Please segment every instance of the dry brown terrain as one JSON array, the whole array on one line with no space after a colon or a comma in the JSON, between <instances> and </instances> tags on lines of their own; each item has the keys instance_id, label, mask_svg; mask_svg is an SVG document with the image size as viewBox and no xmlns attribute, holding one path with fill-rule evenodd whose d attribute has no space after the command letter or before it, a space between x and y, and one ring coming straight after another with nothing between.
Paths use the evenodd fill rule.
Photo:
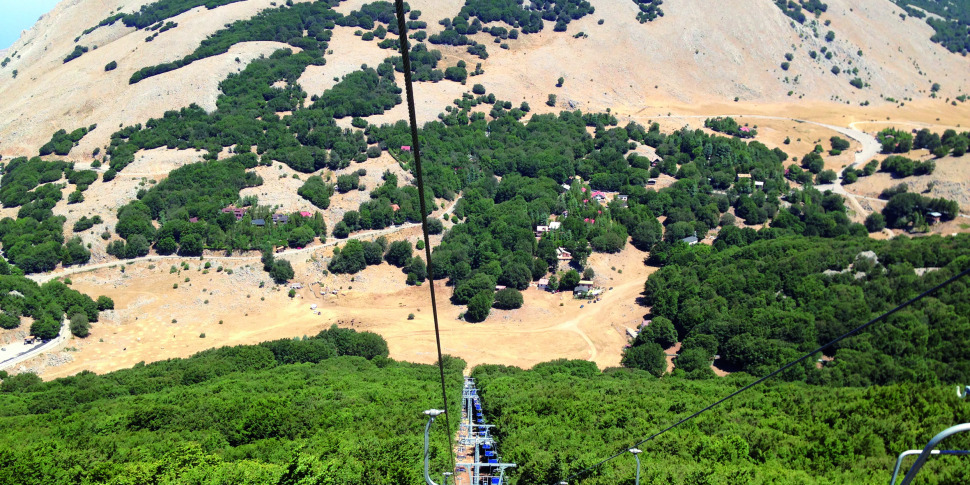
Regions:
<instances>
[{"instance_id":1,"label":"dry brown terrain","mask_svg":"<svg viewBox=\"0 0 970 485\"><path fill-rule=\"evenodd\" d=\"M551 110L544 104L548 93L558 93L560 103L554 110L572 107L595 111L611 108L620 115L697 114L711 115L735 112L789 116L841 124L857 121L893 119L968 125L970 109L965 102L955 107L944 102L970 83L970 72L962 58L929 41L931 30L924 22L900 19L896 7L886 0L858 4L844 0L832 0L826 15L838 37L832 44L813 37L808 27L790 28L788 19L768 0L730 0L713 9L706 0L670 0L664 4L665 18L645 25L635 21L635 3L593 0L596 14L571 22L565 34L546 30L510 41L510 50L498 49L486 33L475 37L492 45L489 59L482 63L486 74L472 79L503 99L528 102L538 112ZM270 5L270 0L249 0L213 9L198 8L173 18L180 25L146 44L143 33L117 24L81 37L78 44L98 48L65 65L61 60L74 48L73 38L121 6L125 12L137 9L143 0L75 0L62 2L10 48L19 54L0 74L0 151L5 157L32 152L56 130L99 124L99 128L85 138L73 156L80 157L106 142L117 124L134 124L193 102L212 110L219 81L257 56L270 53L283 44L268 42L242 43L225 54L199 61L185 68L130 85L126 81L140 67L179 58L193 51L198 42L230 21L249 17ZM376 45L356 39L344 29L337 29L328 66L312 69L300 80L311 94L319 91L354 66L383 59ZM420 119L429 121L462 90L453 83L443 82L418 88ZM423 12L431 33L441 29L436 20L457 13L461 0L410 2ZM458 48L440 47L449 66L461 58L473 66L478 60ZM848 85L847 69L855 67L871 87L860 91ZM824 43L837 55L830 61L809 59L808 50L819 50ZM931 82L940 82L942 99L927 98ZM796 56L789 71L782 71L779 66L788 51ZM344 13L360 6L365 0L343 2L337 9ZM912 98L902 108L879 97ZM114 59L120 66L107 74L102 67ZM842 65L844 73L836 77L828 71L835 64ZM560 75L567 79L562 89L553 86ZM587 38L572 38L582 30ZM390 121L396 114L374 121ZM750 32L760 33L754 42Z\"/></svg>"},{"instance_id":2,"label":"dry brown terrain","mask_svg":"<svg viewBox=\"0 0 970 485\"><path fill-rule=\"evenodd\" d=\"M291 300L284 289L274 287L259 266L259 259L222 261L210 258L212 266L206 274L199 259L185 259L191 269L181 271L180 260L125 265L72 275L72 287L89 294L106 294L115 300L116 310L94 326L88 339L72 339L54 360L44 356L24 365L48 378L70 375L86 369L101 373L145 362L188 355L214 346L251 344L267 340L313 335L333 324L376 332L388 339L392 358L427 363L436 361L428 286L406 287L401 271L386 264L370 267L355 276L322 276L320 263L333 252L330 248L290 258L298 274L294 281L307 285ZM608 289L597 304L571 298L571 293L554 294L531 288L525 291L526 307L510 311L494 310L485 323L471 324L456 319L463 308L446 303L452 289L437 281L443 352L465 358L470 364L497 363L527 367L559 357L594 360L600 367L618 366L627 327L636 328L647 310L634 303L647 276L656 269L642 265L645 254L629 246L617 255L593 255L589 260L597 275L597 282ZM420 233L414 228L399 235L415 241ZM67 363L48 367L49 361Z\"/></svg>"}]
</instances>

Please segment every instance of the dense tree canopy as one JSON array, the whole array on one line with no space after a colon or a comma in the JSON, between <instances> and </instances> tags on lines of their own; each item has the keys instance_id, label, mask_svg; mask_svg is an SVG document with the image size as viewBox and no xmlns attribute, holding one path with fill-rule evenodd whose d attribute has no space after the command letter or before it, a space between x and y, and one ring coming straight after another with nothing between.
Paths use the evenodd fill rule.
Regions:
<instances>
[{"instance_id":1,"label":"dense tree canopy","mask_svg":"<svg viewBox=\"0 0 970 485\"><path fill-rule=\"evenodd\" d=\"M823 394L811 385L770 381L740 395L714 410L641 445L641 483L687 484L710 483L825 483L866 484L888 482L898 452L922 448L933 435L950 425L968 420L965 404L954 395L951 386L905 383L881 387L829 389ZM743 373L716 380L687 380L676 374L658 379L645 372L613 368L601 373L593 363L584 361L555 361L536 365L531 371L501 366L480 366L473 370L487 421L496 425L502 459L518 464L505 475L512 484L555 484L684 418L752 381ZM633 483L635 464L628 452L592 473L570 479L569 483L604 485ZM967 468L960 460L932 460L920 474L921 479L962 482L968 479Z\"/></svg>"},{"instance_id":2,"label":"dense tree canopy","mask_svg":"<svg viewBox=\"0 0 970 485\"><path fill-rule=\"evenodd\" d=\"M167 360L102 375L86 373L45 383L28 374L5 378L0 386L0 454L6 466L0 467L0 483L60 484L77 480L86 483L219 483L252 484L331 483L422 484L420 447L422 440L422 411L440 402L437 366L398 363L387 359L387 344L376 334L333 328L308 339L278 340L255 345L207 350L189 358ZM464 362L449 359L446 364L448 386L459 388ZM432 449L444 450L447 444L443 419L433 434ZM432 467L444 468L447 457L437 451L432 457ZM87 423L68 435L58 431L71 423ZM96 430L109 425L114 429L109 435Z\"/></svg>"},{"instance_id":3,"label":"dense tree canopy","mask_svg":"<svg viewBox=\"0 0 970 485\"><path fill-rule=\"evenodd\" d=\"M715 250L696 246L675 255L675 262L654 273L645 284L644 303L650 305L655 319L661 316L672 321L680 339L703 335L714 336L724 365L760 375L803 352L834 338L967 267L966 251L970 244L970 236L953 238L899 238L887 243L863 239L828 240L789 237L728 246L715 245ZM808 365L791 369L786 378L836 385L884 384L907 380L923 382L953 382L968 364L967 354L951 343L970 330L970 323L966 318L967 285L958 283L898 314L868 332L852 337L825 352L835 360L821 369ZM941 268L918 277L914 268Z\"/></svg>"}]
</instances>

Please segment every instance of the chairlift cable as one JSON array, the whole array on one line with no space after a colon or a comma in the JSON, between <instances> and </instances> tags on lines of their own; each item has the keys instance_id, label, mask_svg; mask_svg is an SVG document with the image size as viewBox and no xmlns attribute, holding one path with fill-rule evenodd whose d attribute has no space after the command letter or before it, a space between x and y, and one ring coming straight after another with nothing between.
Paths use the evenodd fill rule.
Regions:
<instances>
[{"instance_id":1,"label":"chairlift cable","mask_svg":"<svg viewBox=\"0 0 970 485\"><path fill-rule=\"evenodd\" d=\"M450 424L450 416L445 379L445 375L435 291L433 265L431 257L431 248L427 218L428 213L426 205L425 190L421 159L412 81L410 60L404 11L403 0L395 0L396 13L399 31L400 44L399 48L402 55L404 76L412 142L411 150L414 156L416 180L420 200L421 222L427 265L427 269L437 350L438 363L443 403L443 407L449 446L448 456L451 462L451 470L455 469L454 447Z\"/></svg>"},{"instance_id":2,"label":"chairlift cable","mask_svg":"<svg viewBox=\"0 0 970 485\"><path fill-rule=\"evenodd\" d=\"M799 358L786 364L772 372L752 382L698 411L655 433L629 446L625 446L617 453L593 465L568 476L566 482L577 479L611 461L629 452L630 448L635 448L662 435L667 432L676 428L710 410L728 400L784 371L848 337L857 333L932 294L970 273L970 267L941 283L927 290L873 319L853 329L807 353ZM558 479L550 485L555 485L561 483Z\"/></svg>"}]
</instances>

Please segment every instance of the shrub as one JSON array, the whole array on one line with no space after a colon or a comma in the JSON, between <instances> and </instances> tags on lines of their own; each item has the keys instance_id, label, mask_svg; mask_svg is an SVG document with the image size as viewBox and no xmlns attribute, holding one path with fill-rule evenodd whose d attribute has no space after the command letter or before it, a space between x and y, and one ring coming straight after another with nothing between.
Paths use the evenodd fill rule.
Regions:
<instances>
[{"instance_id":1,"label":"shrub","mask_svg":"<svg viewBox=\"0 0 970 485\"><path fill-rule=\"evenodd\" d=\"M111 71L117 68L117 63L116 61L112 61L105 65L104 69L107 73L107 71Z\"/></svg>"},{"instance_id":2,"label":"shrub","mask_svg":"<svg viewBox=\"0 0 970 485\"><path fill-rule=\"evenodd\" d=\"M555 94L549 94L546 103L548 106L552 107L556 106L557 100L557 98Z\"/></svg>"},{"instance_id":3,"label":"shrub","mask_svg":"<svg viewBox=\"0 0 970 485\"><path fill-rule=\"evenodd\" d=\"M101 295L97 298L96 304L99 311L112 310L114 309L115 305L113 301L110 297Z\"/></svg>"}]
</instances>

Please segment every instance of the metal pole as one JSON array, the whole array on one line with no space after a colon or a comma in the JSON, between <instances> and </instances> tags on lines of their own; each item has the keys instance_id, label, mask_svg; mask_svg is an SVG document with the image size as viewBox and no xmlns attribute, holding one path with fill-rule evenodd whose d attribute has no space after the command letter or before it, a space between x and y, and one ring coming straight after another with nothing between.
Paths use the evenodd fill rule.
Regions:
<instances>
[{"instance_id":1,"label":"metal pole","mask_svg":"<svg viewBox=\"0 0 970 485\"><path fill-rule=\"evenodd\" d=\"M933 453L934 449L939 442L953 434L970 431L970 423L965 423L953 426L942 431L932 438L924 448L913 465L902 480L901 485L908 485L915 477L925 462L929 455ZM891 481L891 485L895 484L900 463L904 455L901 455L897 461L896 470L893 475Z\"/></svg>"},{"instance_id":2,"label":"metal pole","mask_svg":"<svg viewBox=\"0 0 970 485\"><path fill-rule=\"evenodd\" d=\"M427 485L437 485L431 478L429 474L429 432L431 425L435 419L435 415L429 415L429 419L426 425L424 437L424 474Z\"/></svg>"},{"instance_id":3,"label":"metal pole","mask_svg":"<svg viewBox=\"0 0 970 485\"><path fill-rule=\"evenodd\" d=\"M637 464L636 471L636 480L634 484L639 485L640 479L640 472L641 464L638 455L643 451L637 448L632 448L628 451L634 455Z\"/></svg>"},{"instance_id":4,"label":"metal pole","mask_svg":"<svg viewBox=\"0 0 970 485\"><path fill-rule=\"evenodd\" d=\"M635 485L639 485L640 481L640 468L641 466L640 461L638 455L635 454L636 464L637 462L636 477Z\"/></svg>"}]
</instances>

